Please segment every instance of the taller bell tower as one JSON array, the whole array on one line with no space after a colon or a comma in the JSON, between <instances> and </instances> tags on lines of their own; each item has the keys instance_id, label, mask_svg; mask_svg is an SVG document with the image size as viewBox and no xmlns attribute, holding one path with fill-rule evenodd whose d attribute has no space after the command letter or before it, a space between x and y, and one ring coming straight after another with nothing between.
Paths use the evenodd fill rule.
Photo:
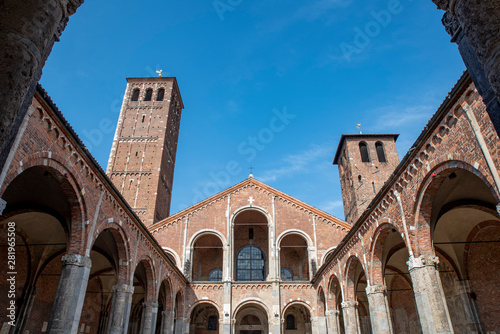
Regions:
<instances>
[{"instance_id":1,"label":"taller bell tower","mask_svg":"<svg viewBox=\"0 0 500 334\"><path fill-rule=\"evenodd\" d=\"M386 182L399 164L399 159L395 144L399 134L356 134L354 135L342 135L337 150L333 163L338 165L339 171L345 216L345 220L350 224L354 224Z\"/></svg>"},{"instance_id":2,"label":"taller bell tower","mask_svg":"<svg viewBox=\"0 0 500 334\"><path fill-rule=\"evenodd\" d=\"M107 173L117 188L146 226L150 225L169 216L177 145L183 104L177 82L175 77L157 77L155 78L127 78L127 86L107 167Z\"/></svg>"}]
</instances>

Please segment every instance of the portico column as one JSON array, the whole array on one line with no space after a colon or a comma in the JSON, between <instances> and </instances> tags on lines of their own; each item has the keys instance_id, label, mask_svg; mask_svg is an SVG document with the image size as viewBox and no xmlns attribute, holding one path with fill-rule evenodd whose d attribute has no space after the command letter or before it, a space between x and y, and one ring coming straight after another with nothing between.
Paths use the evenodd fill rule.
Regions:
<instances>
[{"instance_id":1,"label":"portico column","mask_svg":"<svg viewBox=\"0 0 500 334\"><path fill-rule=\"evenodd\" d=\"M453 333L453 328L451 322L445 297L437 266L439 259L433 255L422 255L417 258L411 256L408 262L407 262L413 287L418 314L422 329L423 334L446 333Z\"/></svg>"},{"instance_id":2,"label":"portico column","mask_svg":"<svg viewBox=\"0 0 500 334\"><path fill-rule=\"evenodd\" d=\"M174 311L163 311L162 314L162 321L160 334L172 334L173 332L174 317L175 313Z\"/></svg>"},{"instance_id":3,"label":"portico column","mask_svg":"<svg viewBox=\"0 0 500 334\"><path fill-rule=\"evenodd\" d=\"M107 333L110 334L126 334L128 329L131 306L134 287L130 285L120 284L113 287L113 293Z\"/></svg>"},{"instance_id":4,"label":"portico column","mask_svg":"<svg viewBox=\"0 0 500 334\"><path fill-rule=\"evenodd\" d=\"M62 257L63 266L59 283L50 316L47 333L59 333L64 334L73 333L77 333L89 278L90 270L92 263L90 258L79 254L67 254Z\"/></svg>"},{"instance_id":5,"label":"portico column","mask_svg":"<svg viewBox=\"0 0 500 334\"><path fill-rule=\"evenodd\" d=\"M315 322L316 322L315 327L316 325L317 329L312 331L320 334L327 334L327 326L326 317L324 316L318 316Z\"/></svg>"},{"instance_id":6,"label":"portico column","mask_svg":"<svg viewBox=\"0 0 500 334\"><path fill-rule=\"evenodd\" d=\"M331 334L340 334L339 325L339 313L341 313L337 310L328 310L327 312L326 310L327 319L327 323L328 333Z\"/></svg>"},{"instance_id":7,"label":"portico column","mask_svg":"<svg viewBox=\"0 0 500 334\"><path fill-rule=\"evenodd\" d=\"M345 301L341 304L343 315L344 320L345 334L358 334L359 331L357 315L357 307L358 303L354 299L349 301Z\"/></svg>"},{"instance_id":8,"label":"portico column","mask_svg":"<svg viewBox=\"0 0 500 334\"><path fill-rule=\"evenodd\" d=\"M379 333L384 334L388 334L393 333L392 324L390 317L390 315L387 298L387 294L385 285L375 285L366 287L366 292L368 300L370 317L372 329L372 332L375 334Z\"/></svg>"},{"instance_id":9,"label":"portico column","mask_svg":"<svg viewBox=\"0 0 500 334\"><path fill-rule=\"evenodd\" d=\"M143 305L143 309L141 323L141 334L154 334L156 325L157 316L158 308L158 303L144 302Z\"/></svg>"}]
</instances>

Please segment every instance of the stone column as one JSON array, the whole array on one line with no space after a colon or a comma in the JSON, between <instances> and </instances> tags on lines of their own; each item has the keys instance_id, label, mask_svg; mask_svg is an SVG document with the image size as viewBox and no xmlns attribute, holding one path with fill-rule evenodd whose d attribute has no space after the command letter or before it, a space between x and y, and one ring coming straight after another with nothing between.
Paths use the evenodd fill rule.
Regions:
<instances>
[{"instance_id":1,"label":"stone column","mask_svg":"<svg viewBox=\"0 0 500 334\"><path fill-rule=\"evenodd\" d=\"M157 316L158 308L158 303L144 302L143 305L143 309L141 323L141 329L140 333L143 334L155 334Z\"/></svg>"},{"instance_id":2,"label":"stone column","mask_svg":"<svg viewBox=\"0 0 500 334\"><path fill-rule=\"evenodd\" d=\"M451 37L451 42L457 44L461 56L474 83L486 106L487 111L497 132L500 133L500 104L499 99L495 93L484 71L483 67L480 63L469 41L456 17L447 11L443 17L442 22L446 30Z\"/></svg>"},{"instance_id":3,"label":"stone column","mask_svg":"<svg viewBox=\"0 0 500 334\"><path fill-rule=\"evenodd\" d=\"M366 292L367 296L369 305L369 309L372 331L375 334L380 333L386 334L393 333L392 324L390 317L390 313L388 305L386 287L383 285L374 285L372 286L366 286Z\"/></svg>"},{"instance_id":4,"label":"stone column","mask_svg":"<svg viewBox=\"0 0 500 334\"><path fill-rule=\"evenodd\" d=\"M173 334L174 317L175 315L174 311L163 311L162 314L162 318L161 329L160 334Z\"/></svg>"},{"instance_id":5,"label":"stone column","mask_svg":"<svg viewBox=\"0 0 500 334\"><path fill-rule=\"evenodd\" d=\"M175 334L182 334L184 333L185 323L185 319L180 317L178 317L177 319L176 317L175 328Z\"/></svg>"},{"instance_id":6,"label":"stone column","mask_svg":"<svg viewBox=\"0 0 500 334\"><path fill-rule=\"evenodd\" d=\"M9 152L35 91L36 85L41 76L43 67L47 58L51 51L54 43L58 40L67 23L69 16L75 13L78 7L82 4L84 0L2 0L0 4L0 43L2 47L2 56L0 60L0 171L4 166Z\"/></svg>"},{"instance_id":7,"label":"stone column","mask_svg":"<svg viewBox=\"0 0 500 334\"><path fill-rule=\"evenodd\" d=\"M439 8L451 13L458 21L469 41L497 97L500 97L500 34L497 33L500 31L500 2L497 0L432 0Z\"/></svg>"},{"instance_id":8,"label":"stone column","mask_svg":"<svg viewBox=\"0 0 500 334\"><path fill-rule=\"evenodd\" d=\"M339 313L341 313L337 310L330 310L326 311L327 318L327 322L328 334L340 334L339 317Z\"/></svg>"},{"instance_id":9,"label":"stone column","mask_svg":"<svg viewBox=\"0 0 500 334\"><path fill-rule=\"evenodd\" d=\"M485 332L482 326L476 302L471 298L472 292L470 282L469 280L458 281L459 287L459 297L463 306L465 314L465 320L468 324L467 328L466 330L471 333L483 333Z\"/></svg>"},{"instance_id":10,"label":"stone column","mask_svg":"<svg viewBox=\"0 0 500 334\"><path fill-rule=\"evenodd\" d=\"M413 287L418 314L422 329L423 334L446 333L453 333L453 330L444 293L437 266L439 259L433 255L423 255L417 258L411 256L408 262L407 262Z\"/></svg>"},{"instance_id":11,"label":"stone column","mask_svg":"<svg viewBox=\"0 0 500 334\"><path fill-rule=\"evenodd\" d=\"M122 284L120 284L113 287L113 293L111 307L109 317L108 327L107 334L116 334L127 333L129 323L130 311L132 302L132 298L134 290L133 286Z\"/></svg>"},{"instance_id":12,"label":"stone column","mask_svg":"<svg viewBox=\"0 0 500 334\"><path fill-rule=\"evenodd\" d=\"M318 316L317 319L316 324L317 328L318 329L313 332L317 332L319 334L327 334L328 330L327 329L327 320L325 316Z\"/></svg>"},{"instance_id":13,"label":"stone column","mask_svg":"<svg viewBox=\"0 0 500 334\"><path fill-rule=\"evenodd\" d=\"M50 316L47 333L76 334L78 330L82 310L92 263L90 258L79 254L67 254L62 257L63 266L59 283Z\"/></svg>"},{"instance_id":14,"label":"stone column","mask_svg":"<svg viewBox=\"0 0 500 334\"><path fill-rule=\"evenodd\" d=\"M353 300L345 301L341 304L343 315L344 320L345 334L358 334L359 330L358 324L357 307L357 301Z\"/></svg>"}]
</instances>

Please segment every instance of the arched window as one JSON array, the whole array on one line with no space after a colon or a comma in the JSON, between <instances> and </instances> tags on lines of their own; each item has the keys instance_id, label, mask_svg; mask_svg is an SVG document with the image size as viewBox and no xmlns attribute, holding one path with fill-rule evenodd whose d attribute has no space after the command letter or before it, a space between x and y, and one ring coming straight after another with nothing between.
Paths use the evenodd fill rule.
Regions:
<instances>
[{"instance_id":1,"label":"arched window","mask_svg":"<svg viewBox=\"0 0 500 334\"><path fill-rule=\"evenodd\" d=\"M281 277L282 281L293 281L293 274L291 270L287 268L281 268Z\"/></svg>"},{"instance_id":2,"label":"arched window","mask_svg":"<svg viewBox=\"0 0 500 334\"><path fill-rule=\"evenodd\" d=\"M212 331L218 330L217 329L217 323L218 321L217 316L210 316L208 319L207 330Z\"/></svg>"},{"instance_id":3,"label":"arched window","mask_svg":"<svg viewBox=\"0 0 500 334\"><path fill-rule=\"evenodd\" d=\"M288 314L286 318L286 329L289 330L294 330L296 329L295 322L295 318L292 314Z\"/></svg>"},{"instance_id":4,"label":"arched window","mask_svg":"<svg viewBox=\"0 0 500 334\"><path fill-rule=\"evenodd\" d=\"M377 142L375 145L379 162L387 162L386 159L384 150L383 145L381 142Z\"/></svg>"},{"instance_id":5,"label":"arched window","mask_svg":"<svg viewBox=\"0 0 500 334\"><path fill-rule=\"evenodd\" d=\"M264 254L261 249L253 245L249 245L242 248L239 252L237 258L237 280L242 281L263 281L264 277L265 263Z\"/></svg>"},{"instance_id":6,"label":"arched window","mask_svg":"<svg viewBox=\"0 0 500 334\"><path fill-rule=\"evenodd\" d=\"M159 101L163 101L164 100L164 96L165 90L162 88L161 87L158 91L157 95L157 99L155 100Z\"/></svg>"},{"instance_id":7,"label":"arched window","mask_svg":"<svg viewBox=\"0 0 500 334\"><path fill-rule=\"evenodd\" d=\"M151 101L152 97L153 90L150 88L149 87L146 91L146 95L145 96L144 101Z\"/></svg>"},{"instance_id":8,"label":"arched window","mask_svg":"<svg viewBox=\"0 0 500 334\"><path fill-rule=\"evenodd\" d=\"M222 281L222 269L218 268L217 269L213 269L209 274L209 281Z\"/></svg>"},{"instance_id":9,"label":"arched window","mask_svg":"<svg viewBox=\"0 0 500 334\"><path fill-rule=\"evenodd\" d=\"M133 90L132 94L131 101L138 101L140 93L140 90L137 88Z\"/></svg>"},{"instance_id":10,"label":"arched window","mask_svg":"<svg viewBox=\"0 0 500 334\"><path fill-rule=\"evenodd\" d=\"M361 142L360 144L359 142L359 146L362 162L370 162L369 154L368 151L367 144L363 142Z\"/></svg>"}]
</instances>

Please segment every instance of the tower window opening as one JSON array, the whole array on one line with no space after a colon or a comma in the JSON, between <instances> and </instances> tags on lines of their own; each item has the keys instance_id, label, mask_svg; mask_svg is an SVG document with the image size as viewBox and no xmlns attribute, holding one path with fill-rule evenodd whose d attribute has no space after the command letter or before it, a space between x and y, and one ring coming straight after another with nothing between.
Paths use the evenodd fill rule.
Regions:
<instances>
[{"instance_id":1,"label":"tower window opening","mask_svg":"<svg viewBox=\"0 0 500 334\"><path fill-rule=\"evenodd\" d=\"M142 115L142 123L144 123L145 119L145 115Z\"/></svg>"},{"instance_id":2,"label":"tower window opening","mask_svg":"<svg viewBox=\"0 0 500 334\"><path fill-rule=\"evenodd\" d=\"M149 87L146 91L146 95L145 96L144 101L151 101L152 97L153 90L150 88Z\"/></svg>"},{"instance_id":3,"label":"tower window opening","mask_svg":"<svg viewBox=\"0 0 500 334\"><path fill-rule=\"evenodd\" d=\"M358 181L361 182L362 182L362 176L360 175L358 175Z\"/></svg>"},{"instance_id":4,"label":"tower window opening","mask_svg":"<svg viewBox=\"0 0 500 334\"><path fill-rule=\"evenodd\" d=\"M254 230L253 228L249 228L249 240L253 240L254 238Z\"/></svg>"},{"instance_id":5,"label":"tower window opening","mask_svg":"<svg viewBox=\"0 0 500 334\"><path fill-rule=\"evenodd\" d=\"M374 194L376 194L375 182L372 182L372 185Z\"/></svg>"},{"instance_id":6,"label":"tower window opening","mask_svg":"<svg viewBox=\"0 0 500 334\"><path fill-rule=\"evenodd\" d=\"M157 99L155 100L159 101L163 101L164 100L164 96L165 90L162 88L161 87L158 91L157 95Z\"/></svg>"},{"instance_id":7,"label":"tower window opening","mask_svg":"<svg viewBox=\"0 0 500 334\"><path fill-rule=\"evenodd\" d=\"M379 162L383 162L381 163L387 162L385 155L384 149L383 146L384 145L380 142L378 142L375 144L378 158Z\"/></svg>"},{"instance_id":8,"label":"tower window opening","mask_svg":"<svg viewBox=\"0 0 500 334\"><path fill-rule=\"evenodd\" d=\"M359 146L361 157L362 162L370 162L369 154L368 151L367 144L363 142L359 143Z\"/></svg>"},{"instance_id":9,"label":"tower window opening","mask_svg":"<svg viewBox=\"0 0 500 334\"><path fill-rule=\"evenodd\" d=\"M138 101L140 92L141 91L137 88L133 90L132 94L131 101Z\"/></svg>"}]
</instances>

